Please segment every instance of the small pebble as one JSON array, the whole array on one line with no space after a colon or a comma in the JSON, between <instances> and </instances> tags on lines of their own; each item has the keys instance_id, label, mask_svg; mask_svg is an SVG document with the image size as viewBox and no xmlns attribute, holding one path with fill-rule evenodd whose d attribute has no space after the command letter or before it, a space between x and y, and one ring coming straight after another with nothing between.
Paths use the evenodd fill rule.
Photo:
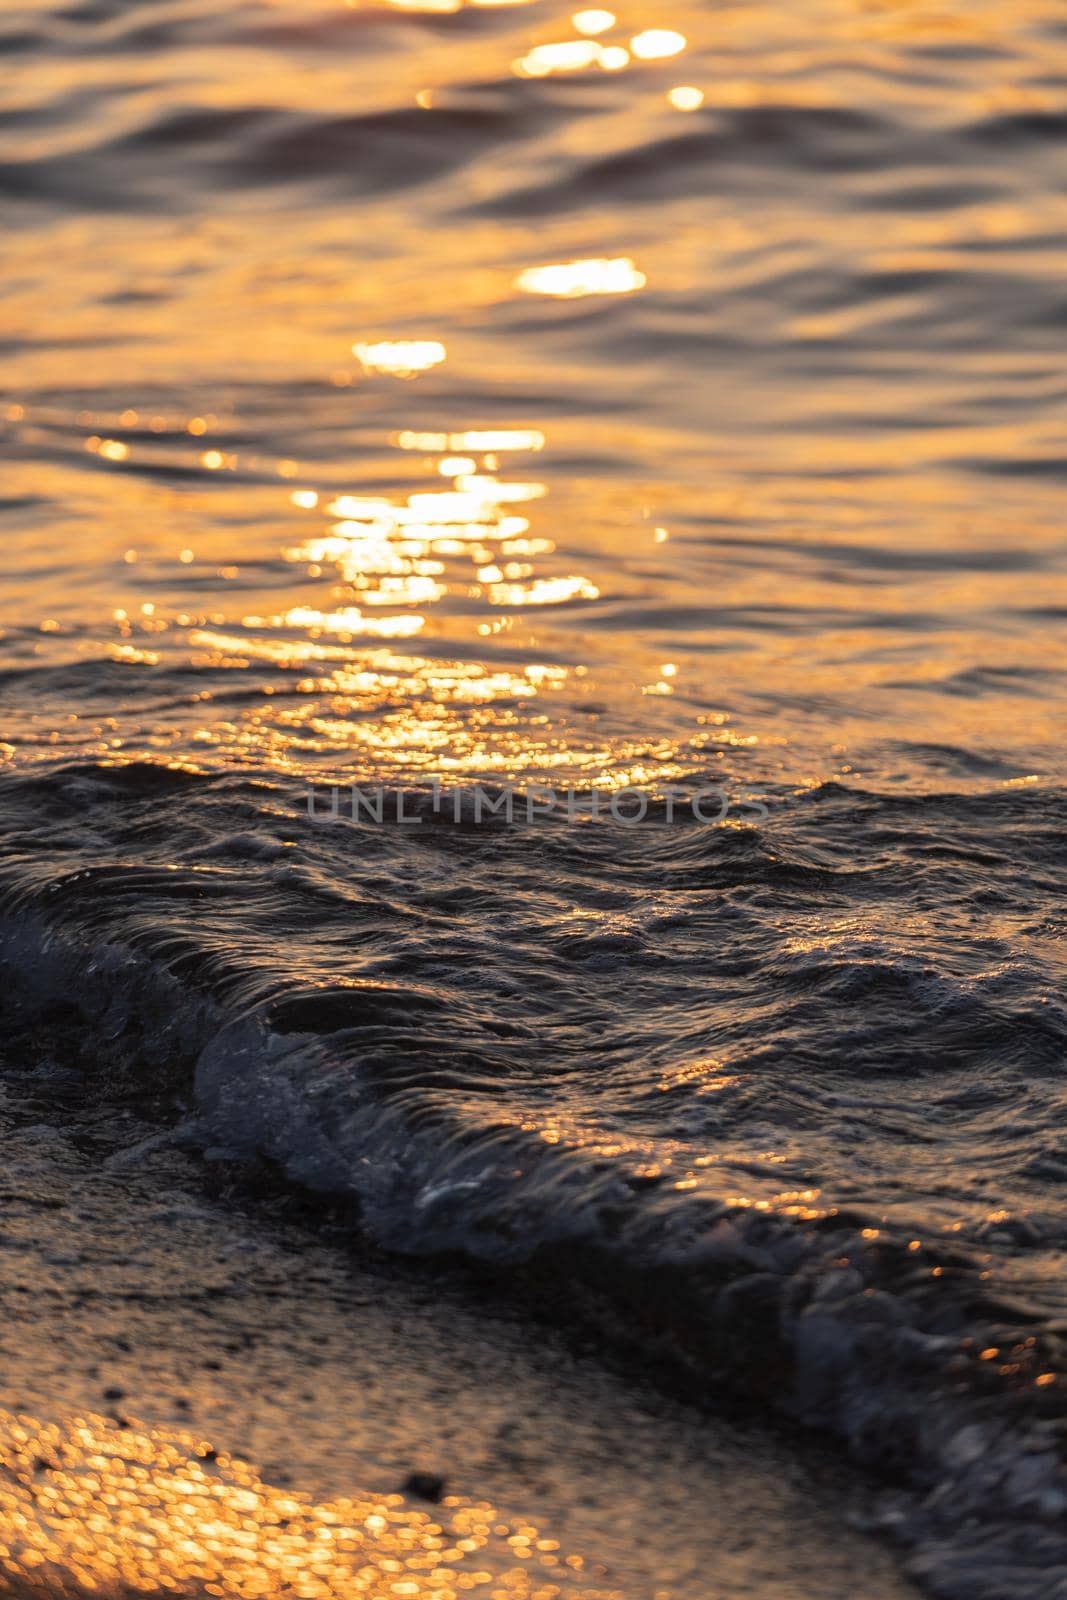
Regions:
<instances>
[{"instance_id":1,"label":"small pebble","mask_svg":"<svg viewBox=\"0 0 1067 1600\"><path fill-rule=\"evenodd\" d=\"M402 1492L432 1503L439 1503L445 1492L446 1480L438 1474L422 1472L412 1472L404 1483Z\"/></svg>"}]
</instances>

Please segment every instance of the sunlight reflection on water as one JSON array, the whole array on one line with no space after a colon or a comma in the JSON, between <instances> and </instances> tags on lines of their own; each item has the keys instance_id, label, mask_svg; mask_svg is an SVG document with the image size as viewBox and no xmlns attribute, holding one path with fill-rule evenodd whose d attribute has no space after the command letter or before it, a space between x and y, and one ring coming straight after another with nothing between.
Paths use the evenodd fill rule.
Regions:
<instances>
[{"instance_id":1,"label":"sunlight reflection on water","mask_svg":"<svg viewBox=\"0 0 1067 1600\"><path fill-rule=\"evenodd\" d=\"M441 735L492 771L606 760L663 775L728 754L764 776L805 783L864 774L886 783L1011 781L1054 764L1067 659L1059 609L1034 597L1064 581L1058 497L1064 442L1050 342L1057 325L1066 201L1045 171L1055 107L1045 86L1065 48L1048 3L919 14L820 3L798 48L796 18L767 3L727 16L694 0L616 9L426 1L352 6L276 1L214 20L177 8L168 73L147 81L135 31L86 55L58 19L39 49L11 55L12 119L2 135L16 200L0 253L13 327L0 446L9 467L9 597L2 651L14 670L82 666L74 691L40 675L8 724L10 747L36 759L74 750L294 761L368 753L354 727L425 729L420 768L441 755ZM99 252L97 207L108 211L113 249ZM381 671L390 640L406 650L397 672ZM93 681L92 662L126 678Z\"/></svg>"}]
</instances>

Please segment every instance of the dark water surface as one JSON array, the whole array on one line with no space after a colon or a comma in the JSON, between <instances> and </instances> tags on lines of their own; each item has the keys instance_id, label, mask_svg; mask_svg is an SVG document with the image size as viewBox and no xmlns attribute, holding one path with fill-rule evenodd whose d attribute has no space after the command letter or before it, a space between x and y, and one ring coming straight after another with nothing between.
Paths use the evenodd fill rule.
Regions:
<instances>
[{"instance_id":1,"label":"dark water surface","mask_svg":"<svg viewBox=\"0 0 1067 1600\"><path fill-rule=\"evenodd\" d=\"M405 1253L462 1252L557 1293L635 1339L829 1430L911 1492L892 1512L938 1592L989 1600L1067 1593L1063 1451L1067 1224L1064 764L1067 24L1053 0L620 5L613 16L551 4L43 1L0 17L2 700L0 735L7 1027L118 1095L131 1092L213 1154L263 1157L310 1190L355 1197L371 1237ZM651 799L644 824L570 820L562 803L527 823L453 821L427 794L441 785L635 786ZM307 780L416 789L417 826L308 819ZM736 802L722 826L666 815L664 790L716 784Z\"/></svg>"}]
</instances>

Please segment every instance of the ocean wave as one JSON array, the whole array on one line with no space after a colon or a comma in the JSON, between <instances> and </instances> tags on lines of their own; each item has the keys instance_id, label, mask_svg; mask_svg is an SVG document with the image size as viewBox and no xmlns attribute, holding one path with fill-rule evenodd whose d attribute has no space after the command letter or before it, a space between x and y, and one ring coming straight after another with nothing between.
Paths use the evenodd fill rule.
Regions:
<instances>
[{"instance_id":1,"label":"ocean wave","mask_svg":"<svg viewBox=\"0 0 1067 1600\"><path fill-rule=\"evenodd\" d=\"M512 111L471 105L430 110L400 109L349 116L309 115L279 107L253 106L222 109L199 107L168 109L127 132L90 145L82 135L77 148L0 164L0 191L22 199L65 200L107 209L172 212L202 205L204 193L267 186L299 186L299 204L340 194L386 194L405 187L429 183L470 160L478 152L530 131ZM161 157L169 152L178 164L161 180Z\"/></svg>"},{"instance_id":2,"label":"ocean wave","mask_svg":"<svg viewBox=\"0 0 1067 1600\"><path fill-rule=\"evenodd\" d=\"M484 831L437 817L425 795L422 828L312 823L301 811L301 792L275 779L214 778L157 767L79 765L3 780L5 1026L36 1056L77 1062L93 1095L129 1097L219 1160L268 1163L304 1191L357 1204L361 1228L381 1246L410 1254L462 1254L519 1294L552 1289L563 1309L676 1361L697 1381L739 1384L803 1421L843 1436L856 1456L909 1488L894 1515L946 1595L969 1592L944 1550L948 1531L968 1516L1027 1526L1042 1561L1063 1560L1057 1529L1066 1507L1060 1433L1063 1310L1052 1267L1064 1220L1033 1154L1055 1146L1067 1019L1057 985L1056 946L1037 909L1063 894L1056 792L888 798L834 787L783 801L767 822L742 829L569 827L557 819ZM985 931L974 906L995 884L999 898Z\"/></svg>"}]
</instances>

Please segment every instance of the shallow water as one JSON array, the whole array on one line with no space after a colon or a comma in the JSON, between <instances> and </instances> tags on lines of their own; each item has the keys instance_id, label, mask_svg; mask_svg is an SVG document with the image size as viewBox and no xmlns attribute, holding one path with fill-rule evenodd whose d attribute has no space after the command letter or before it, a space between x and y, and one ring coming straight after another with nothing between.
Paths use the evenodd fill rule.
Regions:
<instances>
[{"instance_id":1,"label":"shallow water","mask_svg":"<svg viewBox=\"0 0 1067 1600\"><path fill-rule=\"evenodd\" d=\"M552 4L175 3L6 7L0 149L4 364L2 657L5 958L19 985L8 1025L63 1048L87 1030L103 1087L130 1084L210 1151L270 1157L294 1181L359 1198L364 1228L402 1251L464 1250L522 1273L537 1256L701 1374L729 1374L935 1496L904 1514L925 1531L975 1513L1029 1530L996 1593L1030 1593L1062 1568L1063 1061L1065 563L1063 362L1067 28L1053 3L620 6L614 20ZM451 821L449 787L481 780L556 788L531 823ZM387 785L394 824L308 819L307 781ZM642 826L567 818L564 790L629 783L652 798ZM668 814L663 791L714 785L732 802L722 827ZM948 1553L937 1568L945 1592L974 1592L974 1571ZM396 785L413 785L415 827L395 825Z\"/></svg>"},{"instance_id":2,"label":"shallow water","mask_svg":"<svg viewBox=\"0 0 1067 1600\"><path fill-rule=\"evenodd\" d=\"M836 775L899 787L972 786L1060 773L1064 674L1063 89L1067 38L1058 6L809 4L625 6L607 32L585 37L558 4L363 6L262 3L6 7L2 28L6 432L4 511L10 569L5 652L27 700L12 732L21 753L156 751L181 760L475 771L654 771L673 760L807 782ZM668 100L679 87L705 96L694 112Z\"/></svg>"}]
</instances>

